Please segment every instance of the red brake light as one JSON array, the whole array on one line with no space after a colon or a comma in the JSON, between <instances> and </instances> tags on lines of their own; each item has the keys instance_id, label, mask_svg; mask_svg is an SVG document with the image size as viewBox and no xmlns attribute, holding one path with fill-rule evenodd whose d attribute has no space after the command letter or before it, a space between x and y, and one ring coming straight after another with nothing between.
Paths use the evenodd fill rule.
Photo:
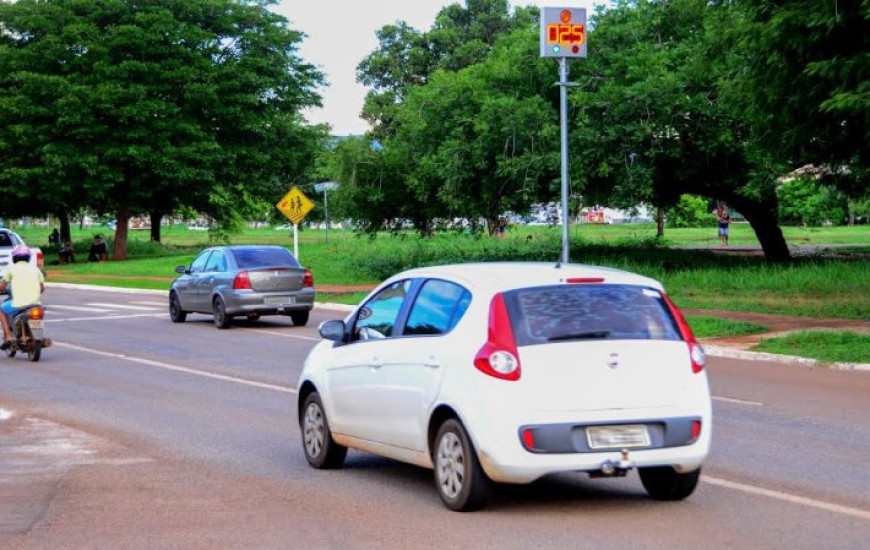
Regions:
<instances>
[{"instance_id":1,"label":"red brake light","mask_svg":"<svg viewBox=\"0 0 870 550\"><path fill-rule=\"evenodd\" d=\"M233 289L237 290L242 289L252 289L248 271L240 271L236 276L233 283Z\"/></svg>"},{"instance_id":2,"label":"red brake light","mask_svg":"<svg viewBox=\"0 0 870 550\"><path fill-rule=\"evenodd\" d=\"M597 277L597 278L590 277L588 278L569 278L565 281L570 284L585 284L602 283L604 282L604 278Z\"/></svg>"},{"instance_id":3,"label":"red brake light","mask_svg":"<svg viewBox=\"0 0 870 550\"><path fill-rule=\"evenodd\" d=\"M681 312L665 292L660 293L675 319L678 325L678 328L683 338L688 344L692 365L692 369L694 373L699 373L706 367L706 354L701 346L697 341L690 327Z\"/></svg>"},{"instance_id":4,"label":"red brake light","mask_svg":"<svg viewBox=\"0 0 870 550\"><path fill-rule=\"evenodd\" d=\"M690 443L694 443L700 437L702 424L700 420L692 420L691 436Z\"/></svg>"},{"instance_id":5,"label":"red brake light","mask_svg":"<svg viewBox=\"0 0 870 550\"><path fill-rule=\"evenodd\" d=\"M37 267L41 269L43 268L44 264L44 258L42 250L38 250L36 255L36 259Z\"/></svg>"},{"instance_id":6,"label":"red brake light","mask_svg":"<svg viewBox=\"0 0 870 550\"><path fill-rule=\"evenodd\" d=\"M534 434L533 429L525 429L522 433L522 438L523 442L527 449L531 450L535 449Z\"/></svg>"},{"instance_id":7,"label":"red brake light","mask_svg":"<svg viewBox=\"0 0 870 550\"><path fill-rule=\"evenodd\" d=\"M44 308L40 307L32 307L29 311L30 318L34 320L38 320L43 319L44 315Z\"/></svg>"},{"instance_id":8,"label":"red brake light","mask_svg":"<svg viewBox=\"0 0 870 550\"><path fill-rule=\"evenodd\" d=\"M304 274L303 286L306 287L313 287L314 285L313 275L309 269L305 269Z\"/></svg>"},{"instance_id":9,"label":"red brake light","mask_svg":"<svg viewBox=\"0 0 870 550\"><path fill-rule=\"evenodd\" d=\"M475 357L474 362L476 368L487 375L500 379L514 381L519 379L521 370L515 338L502 293L493 297L490 305L487 342L483 344Z\"/></svg>"}]
</instances>

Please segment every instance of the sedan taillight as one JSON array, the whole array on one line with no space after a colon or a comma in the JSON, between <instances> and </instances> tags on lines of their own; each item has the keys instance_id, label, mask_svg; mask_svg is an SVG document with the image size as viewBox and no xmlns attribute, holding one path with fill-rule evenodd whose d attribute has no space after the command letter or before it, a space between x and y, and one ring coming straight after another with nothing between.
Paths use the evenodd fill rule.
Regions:
<instances>
[{"instance_id":1,"label":"sedan taillight","mask_svg":"<svg viewBox=\"0 0 870 550\"><path fill-rule=\"evenodd\" d=\"M514 381L520 379L521 369L515 338L508 314L503 295L498 294L493 297L490 306L487 341L483 345L475 356L474 364L477 369L490 376L500 379Z\"/></svg>"},{"instance_id":2,"label":"sedan taillight","mask_svg":"<svg viewBox=\"0 0 870 550\"><path fill-rule=\"evenodd\" d=\"M233 283L233 290L248 289L252 289L248 271L240 271L236 276Z\"/></svg>"},{"instance_id":3,"label":"sedan taillight","mask_svg":"<svg viewBox=\"0 0 870 550\"><path fill-rule=\"evenodd\" d=\"M36 255L36 259L37 267L41 269L44 267L44 258L43 251L39 250Z\"/></svg>"},{"instance_id":4,"label":"sedan taillight","mask_svg":"<svg viewBox=\"0 0 870 550\"><path fill-rule=\"evenodd\" d=\"M309 269L305 269L304 273L303 286L306 287L313 287L314 285L313 275Z\"/></svg>"}]
</instances>

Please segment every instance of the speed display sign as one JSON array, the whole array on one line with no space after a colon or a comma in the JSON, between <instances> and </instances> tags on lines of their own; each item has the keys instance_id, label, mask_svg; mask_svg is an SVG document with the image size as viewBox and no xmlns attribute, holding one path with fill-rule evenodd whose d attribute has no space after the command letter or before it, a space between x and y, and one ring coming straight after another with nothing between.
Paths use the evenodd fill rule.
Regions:
<instances>
[{"instance_id":1,"label":"speed display sign","mask_svg":"<svg viewBox=\"0 0 870 550\"><path fill-rule=\"evenodd\" d=\"M559 8L543 7L541 11L540 24L541 28L540 37L540 57L572 58L586 57L587 53L586 12L585 8Z\"/></svg>"}]
</instances>

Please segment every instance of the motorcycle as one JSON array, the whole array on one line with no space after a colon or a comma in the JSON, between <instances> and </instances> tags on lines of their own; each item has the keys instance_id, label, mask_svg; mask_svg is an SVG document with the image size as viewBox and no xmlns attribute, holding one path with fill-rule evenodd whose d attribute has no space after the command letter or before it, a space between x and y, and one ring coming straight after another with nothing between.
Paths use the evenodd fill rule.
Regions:
<instances>
[{"instance_id":1,"label":"motorcycle","mask_svg":"<svg viewBox=\"0 0 870 550\"><path fill-rule=\"evenodd\" d=\"M43 349L52 346L52 341L44 336L44 308L40 305L32 305L24 308L13 316L11 323L14 338L10 346L6 351L8 357L14 357L18 352L27 353L29 360L33 362L39 361Z\"/></svg>"}]
</instances>

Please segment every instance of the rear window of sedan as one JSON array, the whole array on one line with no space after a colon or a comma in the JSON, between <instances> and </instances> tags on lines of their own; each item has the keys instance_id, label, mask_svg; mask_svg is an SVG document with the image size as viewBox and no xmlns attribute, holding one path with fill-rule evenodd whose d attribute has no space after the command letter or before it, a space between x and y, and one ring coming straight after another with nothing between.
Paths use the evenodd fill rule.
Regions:
<instances>
[{"instance_id":1,"label":"rear window of sedan","mask_svg":"<svg viewBox=\"0 0 870 550\"><path fill-rule=\"evenodd\" d=\"M269 267L293 267L298 268L300 265L295 257L286 249L278 247L256 248L234 249L233 254L237 264L240 269L253 269Z\"/></svg>"},{"instance_id":2,"label":"rear window of sedan","mask_svg":"<svg viewBox=\"0 0 870 550\"><path fill-rule=\"evenodd\" d=\"M519 289L506 293L505 298L518 346L557 342L600 339L639 339L682 340L679 329L661 295L657 290L631 285L559 285Z\"/></svg>"}]
</instances>

